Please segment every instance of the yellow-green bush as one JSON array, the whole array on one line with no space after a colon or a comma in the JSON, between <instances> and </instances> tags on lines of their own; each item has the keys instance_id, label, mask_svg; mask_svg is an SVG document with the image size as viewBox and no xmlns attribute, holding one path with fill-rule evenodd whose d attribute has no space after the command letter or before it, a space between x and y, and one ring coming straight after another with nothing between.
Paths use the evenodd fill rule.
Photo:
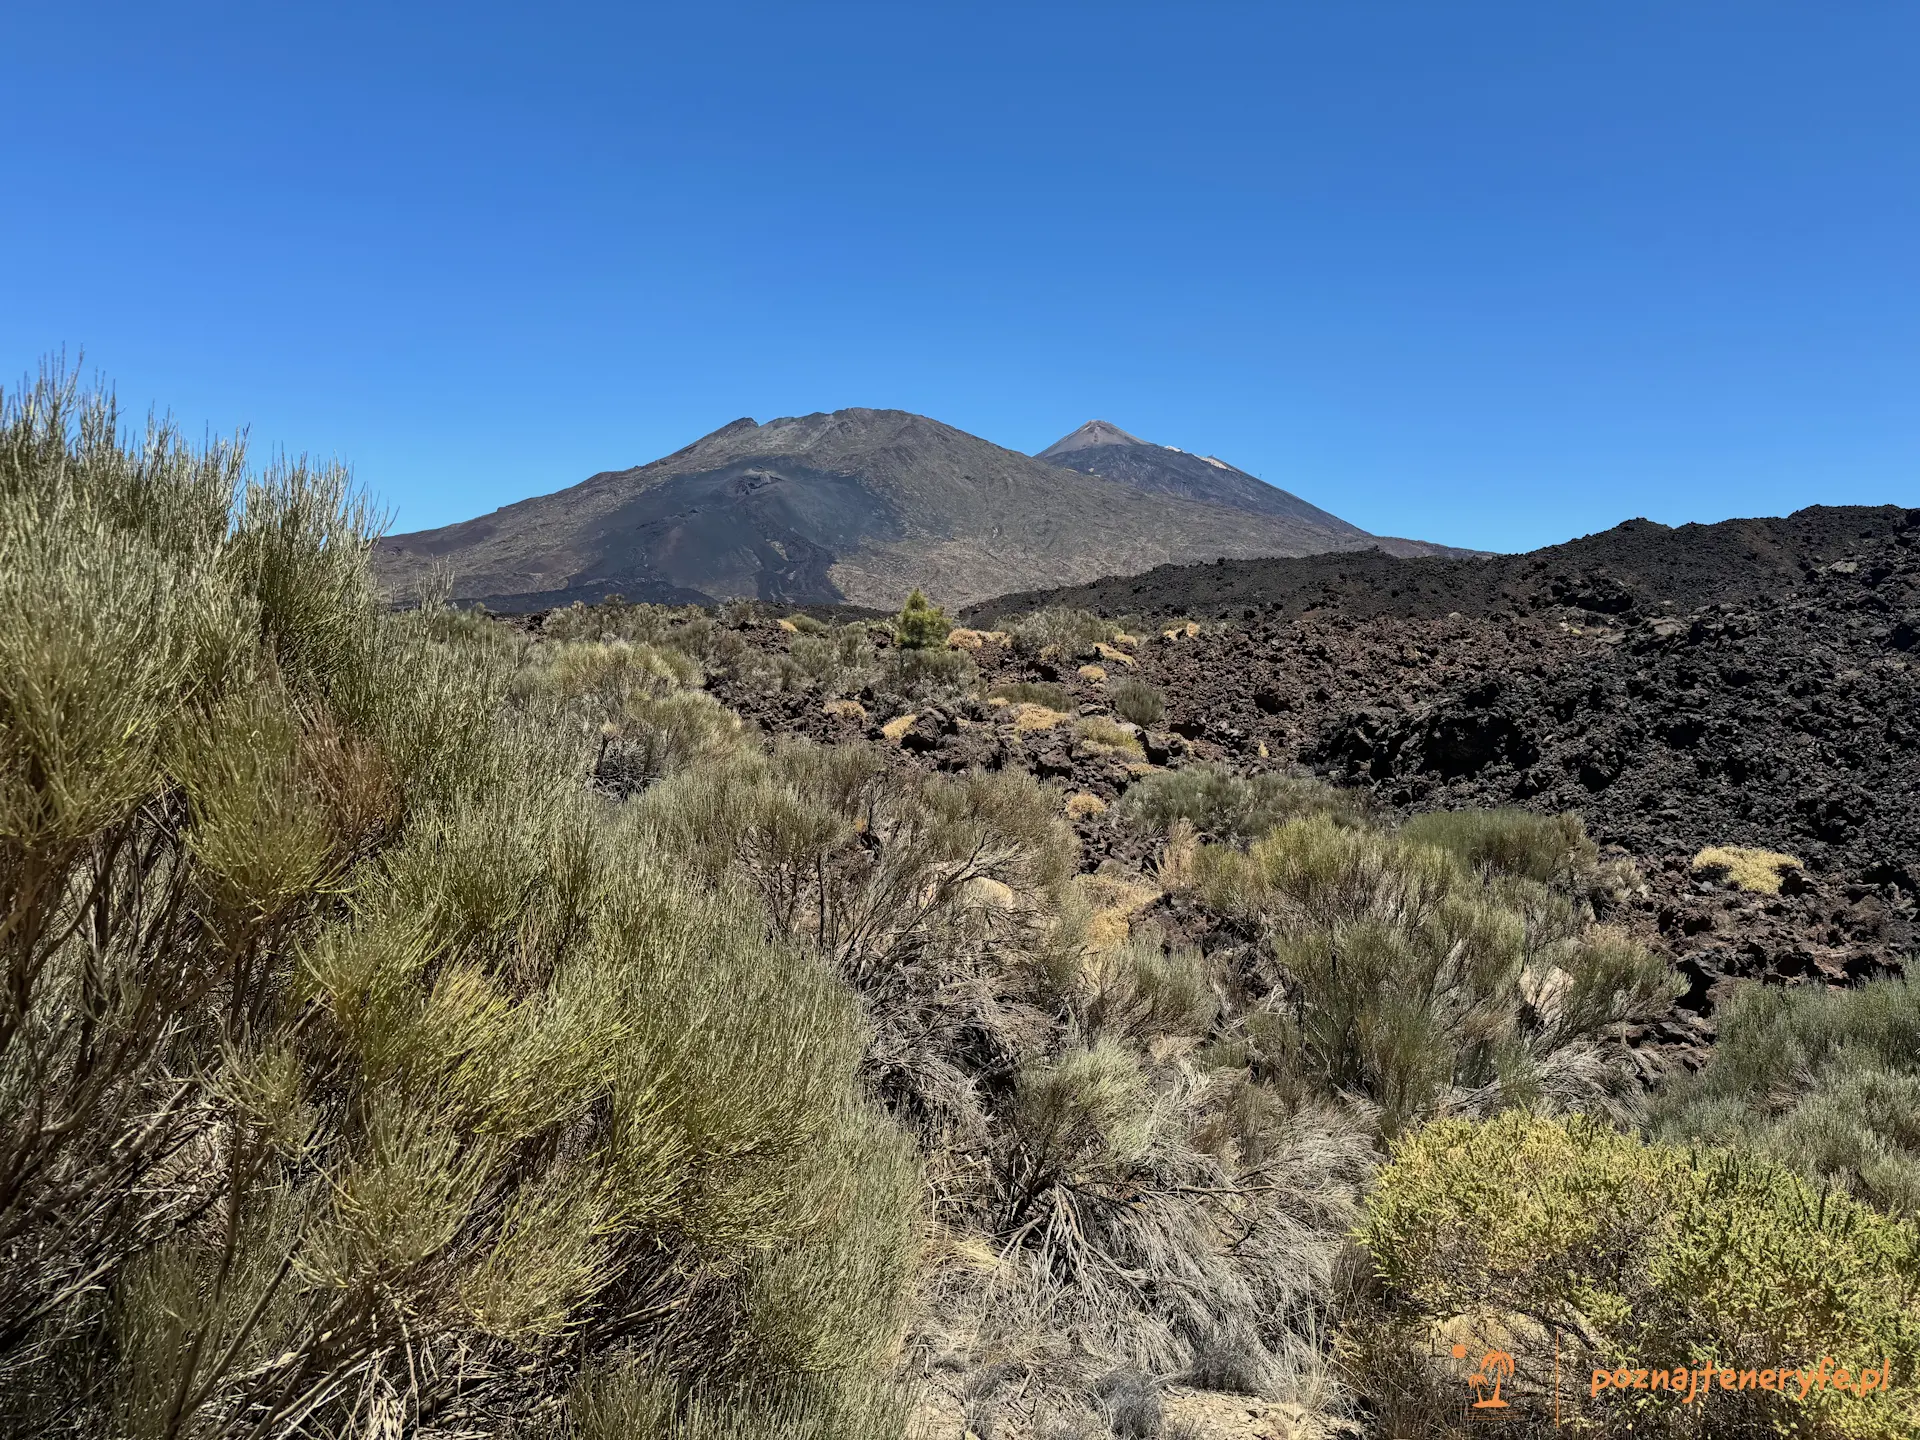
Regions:
<instances>
[{"instance_id":1,"label":"yellow-green bush","mask_svg":"<svg viewBox=\"0 0 1920 1440\"><path fill-rule=\"evenodd\" d=\"M1271 774L1237 776L1223 766L1197 764L1148 775L1128 789L1121 802L1121 814L1138 827L1164 835L1177 820L1185 820L1202 834L1221 841L1245 841L1265 834L1276 826L1301 815L1323 813L1358 824L1365 802L1353 792L1339 791L1315 781Z\"/></svg>"},{"instance_id":2,"label":"yellow-green bush","mask_svg":"<svg viewBox=\"0 0 1920 1440\"><path fill-rule=\"evenodd\" d=\"M1409 819L1399 832L1406 841L1446 850L1471 868L1482 868L1543 883L1570 883L1595 869L1599 852L1577 816L1569 814L1546 816L1510 809L1431 812Z\"/></svg>"},{"instance_id":3,"label":"yellow-green bush","mask_svg":"<svg viewBox=\"0 0 1920 1440\"><path fill-rule=\"evenodd\" d=\"M1180 877L1207 906L1261 930L1263 1010L1246 1022L1268 1064L1307 1089L1362 1095L1378 1107L1388 1132L1449 1105L1598 1102L1621 1078L1598 1047L1615 1025L1664 1010L1677 988L1669 968L1622 933L1593 925L1568 898L1529 878L1468 867L1454 852L1349 822L1323 810L1283 824L1244 852L1224 845L1202 846L1185 861Z\"/></svg>"},{"instance_id":4,"label":"yellow-green bush","mask_svg":"<svg viewBox=\"0 0 1920 1440\"><path fill-rule=\"evenodd\" d=\"M1131 731L1104 717L1092 716L1077 722L1074 728L1076 739L1090 746L1138 758L1145 756L1141 740Z\"/></svg>"},{"instance_id":5,"label":"yellow-green bush","mask_svg":"<svg viewBox=\"0 0 1920 1440\"><path fill-rule=\"evenodd\" d=\"M739 747L740 719L704 691L684 690L658 695L637 695L627 701L619 718L603 727L603 741L595 766L595 778L616 794L628 794L661 777L697 763L726 756Z\"/></svg>"},{"instance_id":6,"label":"yellow-green bush","mask_svg":"<svg viewBox=\"0 0 1920 1440\"><path fill-rule=\"evenodd\" d=\"M1590 1119L1509 1112L1485 1123L1440 1120L1396 1142L1377 1180L1359 1235L1377 1271L1379 1287L1351 1339L1365 1384L1409 1408L1385 1433L1411 1433L1406 1425L1439 1424L1427 1404L1458 1414L1465 1392L1456 1376L1430 1372L1431 1391L1421 1391L1411 1355L1447 1324L1511 1340L1518 1372L1511 1390L1524 1418L1544 1425L1553 1414L1546 1381L1559 1339L1563 1413L1608 1434L1751 1436L1789 1434L1894 1440L1920 1428L1920 1232L1832 1192L1822 1192L1782 1167L1730 1153L1648 1144ZM1817 1367L1823 1355L1852 1370L1890 1363L1888 1392L1855 1396L1830 1386L1784 1397L1749 1387L1697 1396L1692 1406L1632 1382L1631 1372L1717 1366L1739 1372ZM1629 1386L1592 1391L1592 1371L1629 1370Z\"/></svg>"},{"instance_id":7,"label":"yellow-green bush","mask_svg":"<svg viewBox=\"0 0 1920 1440\"><path fill-rule=\"evenodd\" d=\"M594 757L581 712L713 702L664 685L689 678L685 662L621 639L566 645L529 685L520 648L434 610L387 617L367 575L368 516L340 473L289 465L252 478L235 448L191 452L166 430L125 444L108 403L52 379L0 406L0 1013L0 1430L164 1437L468 1429L559 1405L578 1366L644 1349L695 1392L723 1385L745 1413L807 1387L815 1412L866 1389L895 1341L914 1242L916 1180L900 1136L857 1098L863 1031L855 1002L814 954L769 937L762 913L731 879L695 885L638 830L616 832L585 782Z\"/></svg>"},{"instance_id":8,"label":"yellow-green bush","mask_svg":"<svg viewBox=\"0 0 1920 1440\"><path fill-rule=\"evenodd\" d=\"M1920 1216L1920 984L1894 977L1842 991L1818 985L1791 988L1752 985L1739 990L1719 1014L1717 1042L1704 1069L1660 1098L1654 1116L1661 1135L1757 1149L1805 1173L1898 1213Z\"/></svg>"},{"instance_id":9,"label":"yellow-green bush","mask_svg":"<svg viewBox=\"0 0 1920 1440\"><path fill-rule=\"evenodd\" d=\"M1050 682L1018 681L997 685L989 693L989 698L1004 699L1014 704L1036 705L1061 713L1070 713L1074 707L1069 694L1064 686Z\"/></svg>"},{"instance_id":10,"label":"yellow-green bush","mask_svg":"<svg viewBox=\"0 0 1920 1440\"><path fill-rule=\"evenodd\" d=\"M1710 846L1701 850L1693 857L1690 868L1694 874L1725 881L1739 889L1761 894L1779 894L1785 873L1800 868L1802 863L1796 856L1752 847L1728 846Z\"/></svg>"},{"instance_id":11,"label":"yellow-green bush","mask_svg":"<svg viewBox=\"0 0 1920 1440\"><path fill-rule=\"evenodd\" d=\"M585 641L543 646L544 670L535 674L551 691L567 700L584 701L610 718L620 715L629 701L672 689L699 685L703 679L699 663L681 651L645 642L614 641L608 642Z\"/></svg>"}]
</instances>

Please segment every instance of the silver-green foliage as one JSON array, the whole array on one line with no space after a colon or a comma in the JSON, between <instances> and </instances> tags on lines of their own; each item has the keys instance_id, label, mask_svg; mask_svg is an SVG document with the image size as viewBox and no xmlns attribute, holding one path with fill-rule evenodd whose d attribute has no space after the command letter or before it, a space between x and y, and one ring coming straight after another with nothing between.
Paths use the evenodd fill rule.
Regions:
<instances>
[{"instance_id":1,"label":"silver-green foliage","mask_svg":"<svg viewBox=\"0 0 1920 1440\"><path fill-rule=\"evenodd\" d=\"M1874 981L1846 991L1811 985L1792 989L1754 985L1737 992L1720 1014L1718 1040L1704 1070L1663 1098L1655 1117L1657 1134L1759 1150L1825 1183L1834 1184L1895 1213L1920 1214L1920 985L1897 977Z\"/></svg>"},{"instance_id":2,"label":"silver-green foliage","mask_svg":"<svg viewBox=\"0 0 1920 1440\"><path fill-rule=\"evenodd\" d=\"M804 1384L809 1415L860 1404L898 1327L913 1248L917 1170L907 1142L855 1098L863 1035L854 1002L813 953L769 938L759 910L728 873L692 887L640 828L615 826L583 783L594 759L588 722L675 700L688 662L621 641L570 647L530 685L518 649L432 610L385 618L365 568L372 521L341 471L288 463L254 477L236 446L191 450L163 426L123 443L110 402L53 375L0 404L0 1199L0 1429L166 1437L434 1427L487 1430L566 1394L578 1366L643 1348L692 1395L724 1391L743 1414L783 1405ZM731 1434L678 1411L664 1434Z\"/></svg>"},{"instance_id":3,"label":"silver-green foliage","mask_svg":"<svg viewBox=\"0 0 1920 1440\"><path fill-rule=\"evenodd\" d=\"M1130 677L1121 677L1110 682L1106 689L1107 700L1114 712L1126 720L1143 727L1153 726L1162 719L1165 709L1165 696L1158 688L1144 681Z\"/></svg>"},{"instance_id":4,"label":"silver-green foliage","mask_svg":"<svg viewBox=\"0 0 1920 1440\"><path fill-rule=\"evenodd\" d=\"M1347 823L1358 823L1364 812L1363 800L1353 792L1338 790L1313 780L1272 774L1238 775L1222 766L1201 763L1151 774L1129 788L1121 801L1121 814L1134 826L1164 835L1176 821L1184 820L1203 835L1220 840L1244 841L1261 836L1287 820L1310 814L1326 814Z\"/></svg>"},{"instance_id":5,"label":"silver-green foliage","mask_svg":"<svg viewBox=\"0 0 1920 1440\"><path fill-rule=\"evenodd\" d=\"M1019 773L925 776L899 769L879 747L786 742L677 773L634 804L634 821L701 875L751 875L772 926L830 960L862 995L869 1023L867 1082L923 1139L940 1222L1001 1257L987 1268L951 1267L932 1280L917 1344L934 1351L947 1327L972 1332L982 1352L1031 1353L1008 1386L1074 1414L1099 1408L1087 1386L1117 1363L1166 1374L1213 1365L1230 1353L1253 1384L1286 1391L1309 1360L1369 1147L1354 1127L1326 1108L1286 1106L1264 1086L1225 1073L1200 1074L1182 1057L1214 1024L1219 1001L1207 963L1192 950L1165 947L1144 930L1115 953L1091 953L1072 833L1060 820L1058 796Z\"/></svg>"},{"instance_id":6,"label":"silver-green foliage","mask_svg":"<svg viewBox=\"0 0 1920 1440\"><path fill-rule=\"evenodd\" d=\"M1094 645L1111 640L1119 630L1117 623L1084 610L1053 606L1037 610L1006 623L1004 627L1011 635L1015 651L1023 656L1038 656L1050 650L1060 659L1078 659L1092 654Z\"/></svg>"},{"instance_id":7,"label":"silver-green foliage","mask_svg":"<svg viewBox=\"0 0 1920 1440\"><path fill-rule=\"evenodd\" d=\"M1661 1013L1671 1002L1677 983L1666 965L1621 932L1596 924L1585 895L1565 880L1559 889L1531 877L1538 852L1521 846L1510 870L1495 860L1470 868L1455 850L1348 823L1323 810L1284 823L1244 852L1224 845L1200 847L1185 863L1196 894L1210 907L1262 931L1258 978L1267 998L1246 1025L1260 1068L1312 1091L1362 1095L1378 1106L1389 1133L1439 1108L1554 1101L1603 1104L1626 1072L1604 1060L1624 1023Z\"/></svg>"}]
</instances>

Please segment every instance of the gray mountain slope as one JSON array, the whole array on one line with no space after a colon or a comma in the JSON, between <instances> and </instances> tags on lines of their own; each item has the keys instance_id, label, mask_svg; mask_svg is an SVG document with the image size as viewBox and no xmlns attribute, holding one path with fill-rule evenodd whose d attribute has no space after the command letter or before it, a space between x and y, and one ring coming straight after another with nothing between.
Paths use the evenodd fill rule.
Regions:
<instances>
[{"instance_id":1,"label":"gray mountain slope","mask_svg":"<svg viewBox=\"0 0 1920 1440\"><path fill-rule=\"evenodd\" d=\"M448 527L385 538L375 550L375 570L396 598L419 593L436 566L451 566L455 597L515 611L620 592L630 599L680 602L744 596L782 603L846 603L895 608L914 585L956 606L1014 589L1072 583L1172 562L1317 553L1380 544L1403 554L1439 552L1418 542L1377 540L1309 506L1307 515L1261 512L1036 460L917 414L889 410L852 409L767 421L737 420L667 457L633 469L602 472L577 485Z\"/></svg>"},{"instance_id":2,"label":"gray mountain slope","mask_svg":"<svg viewBox=\"0 0 1920 1440\"><path fill-rule=\"evenodd\" d=\"M1094 419L1035 455L1051 464L1126 482L1142 489L1266 515L1289 518L1359 540L1372 540L1368 533L1290 493L1222 461L1143 441L1104 421Z\"/></svg>"}]
</instances>

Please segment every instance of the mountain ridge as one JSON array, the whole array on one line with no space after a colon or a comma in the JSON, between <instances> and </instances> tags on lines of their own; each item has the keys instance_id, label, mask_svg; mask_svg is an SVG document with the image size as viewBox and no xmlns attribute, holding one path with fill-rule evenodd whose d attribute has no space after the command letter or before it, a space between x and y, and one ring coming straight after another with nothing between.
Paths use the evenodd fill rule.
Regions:
<instances>
[{"instance_id":1,"label":"mountain ridge","mask_svg":"<svg viewBox=\"0 0 1920 1440\"><path fill-rule=\"evenodd\" d=\"M1420 542L1373 536L1291 496L1297 511L1254 510L1226 490L1181 492L1177 488L1045 462L912 412L856 407L756 422L744 416L647 465L598 472L575 486L516 502L465 522L383 539L373 557L381 581L399 598L422 592L435 566L454 567L454 598L519 611L612 594L678 603L744 596L780 603L847 603L892 607L917 585L948 603L965 604L1023 586L1081 580L1183 560L1297 554L1377 546L1402 554L1458 553Z\"/></svg>"},{"instance_id":2,"label":"mountain ridge","mask_svg":"<svg viewBox=\"0 0 1920 1440\"><path fill-rule=\"evenodd\" d=\"M1292 493L1264 481L1222 460L1142 440L1102 420L1090 421L1035 455L1046 463L1124 482L1151 492L1309 524L1352 539L1372 538L1363 530Z\"/></svg>"},{"instance_id":3,"label":"mountain ridge","mask_svg":"<svg viewBox=\"0 0 1920 1440\"><path fill-rule=\"evenodd\" d=\"M1377 550L1169 565L1074 585L1013 592L964 609L971 621L1053 605L1091 609L1099 613L1188 614L1228 618L1289 618L1336 612L1348 618L1528 615L1561 607L1603 617L1686 609L1719 601L1750 603L1790 596L1859 544L1920 533L1920 510L1894 506L1814 506L1776 517L1743 517L1673 526L1638 517L1598 532L1527 552L1431 558L1416 566Z\"/></svg>"}]
</instances>

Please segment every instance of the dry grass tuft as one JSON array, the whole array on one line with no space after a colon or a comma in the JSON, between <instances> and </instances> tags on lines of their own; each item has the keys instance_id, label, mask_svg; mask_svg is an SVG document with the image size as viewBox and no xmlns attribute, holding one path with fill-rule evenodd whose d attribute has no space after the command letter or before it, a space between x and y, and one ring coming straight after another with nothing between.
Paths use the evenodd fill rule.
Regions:
<instances>
[{"instance_id":1,"label":"dry grass tuft","mask_svg":"<svg viewBox=\"0 0 1920 1440\"><path fill-rule=\"evenodd\" d=\"M1101 643L1094 646L1095 652L1101 659L1131 668L1137 663L1134 657L1111 645Z\"/></svg>"},{"instance_id":2,"label":"dry grass tuft","mask_svg":"<svg viewBox=\"0 0 1920 1440\"><path fill-rule=\"evenodd\" d=\"M1086 664L1079 667L1076 673L1081 678L1090 682L1101 682L1107 678L1107 672L1102 666L1095 664Z\"/></svg>"},{"instance_id":3,"label":"dry grass tuft","mask_svg":"<svg viewBox=\"0 0 1920 1440\"><path fill-rule=\"evenodd\" d=\"M827 702L822 708L822 713L830 717L864 723L868 712L860 702L850 699L835 699Z\"/></svg>"},{"instance_id":4,"label":"dry grass tuft","mask_svg":"<svg viewBox=\"0 0 1920 1440\"><path fill-rule=\"evenodd\" d=\"M1065 806L1065 812L1071 820L1103 814L1107 809L1106 803L1097 796L1087 792L1079 792L1068 797Z\"/></svg>"},{"instance_id":5,"label":"dry grass tuft","mask_svg":"<svg viewBox=\"0 0 1920 1440\"><path fill-rule=\"evenodd\" d=\"M1081 720L1075 727L1076 737L1082 744L1099 753L1125 755L1135 759L1144 759L1144 748L1138 736L1130 729L1108 718L1095 716Z\"/></svg>"},{"instance_id":6,"label":"dry grass tuft","mask_svg":"<svg viewBox=\"0 0 1920 1440\"><path fill-rule=\"evenodd\" d=\"M898 743L912 727L918 717L915 713L909 712L895 718L882 726L882 734L891 742Z\"/></svg>"},{"instance_id":7,"label":"dry grass tuft","mask_svg":"<svg viewBox=\"0 0 1920 1440\"><path fill-rule=\"evenodd\" d=\"M988 644L1005 648L1011 645L1011 636L1002 631L984 631L963 627L956 627L947 636L946 643L949 648L978 651Z\"/></svg>"},{"instance_id":8,"label":"dry grass tuft","mask_svg":"<svg viewBox=\"0 0 1920 1440\"><path fill-rule=\"evenodd\" d=\"M1068 721L1070 717L1063 712L1040 705L1022 702L1013 707L1014 730L1017 734L1050 730Z\"/></svg>"},{"instance_id":9,"label":"dry grass tuft","mask_svg":"<svg viewBox=\"0 0 1920 1440\"><path fill-rule=\"evenodd\" d=\"M1099 874L1080 877L1077 883L1092 910L1087 931L1088 950L1098 953L1116 949L1125 944L1129 937L1133 918L1160 898L1164 891L1136 878Z\"/></svg>"},{"instance_id":10,"label":"dry grass tuft","mask_svg":"<svg viewBox=\"0 0 1920 1440\"><path fill-rule=\"evenodd\" d=\"M1785 870L1801 868L1802 863L1798 858L1787 854L1754 848L1712 846L1699 851L1690 864L1694 873L1730 883L1740 889L1754 893L1775 894L1780 893Z\"/></svg>"}]
</instances>

